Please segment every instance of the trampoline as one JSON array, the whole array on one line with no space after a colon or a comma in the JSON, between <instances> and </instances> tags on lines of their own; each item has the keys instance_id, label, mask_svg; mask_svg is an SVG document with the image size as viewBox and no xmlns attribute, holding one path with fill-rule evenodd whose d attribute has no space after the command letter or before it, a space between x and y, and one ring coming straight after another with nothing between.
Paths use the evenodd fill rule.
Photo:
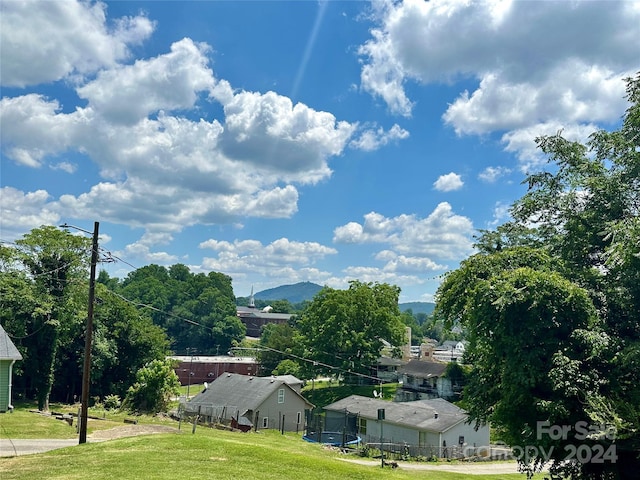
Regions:
<instances>
[{"instance_id":1,"label":"trampoline","mask_svg":"<svg viewBox=\"0 0 640 480\"><path fill-rule=\"evenodd\" d=\"M333 446L343 446L343 434L339 432L322 431L319 437L317 432L312 432L302 437L304 441L315 443L320 443ZM362 438L354 434L346 433L348 434L344 434L344 446L354 446L360 444Z\"/></svg>"}]
</instances>

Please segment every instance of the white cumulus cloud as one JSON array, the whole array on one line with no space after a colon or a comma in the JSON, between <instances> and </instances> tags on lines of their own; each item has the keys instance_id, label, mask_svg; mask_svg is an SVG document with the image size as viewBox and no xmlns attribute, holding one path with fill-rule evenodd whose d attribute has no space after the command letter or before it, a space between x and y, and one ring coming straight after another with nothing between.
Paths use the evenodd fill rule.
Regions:
<instances>
[{"instance_id":1,"label":"white cumulus cloud","mask_svg":"<svg viewBox=\"0 0 640 480\"><path fill-rule=\"evenodd\" d=\"M364 223L350 222L335 229L333 241L337 243L353 244L370 243L379 243L386 244L392 247L394 251L407 256L423 256L441 259L456 259L472 252L472 237L474 230L471 220L466 217L454 214L451 205L446 202L441 202L427 218L420 218L414 215L401 215L389 218L375 212L364 215Z\"/></svg>"},{"instance_id":2,"label":"white cumulus cloud","mask_svg":"<svg viewBox=\"0 0 640 480\"><path fill-rule=\"evenodd\" d=\"M500 178L512 172L509 168L501 166L496 167L492 166L487 166L483 171L478 174L478 178L482 181L488 183L494 183Z\"/></svg>"},{"instance_id":3,"label":"white cumulus cloud","mask_svg":"<svg viewBox=\"0 0 640 480\"><path fill-rule=\"evenodd\" d=\"M371 31L371 37L359 50L362 60L361 85L364 90L383 99L392 113L409 116L415 106L406 93L406 83L428 84L444 82L454 84L459 80L478 83L471 91L462 91L443 113L443 121L461 135L501 132L515 137L523 130L538 136L542 131L534 131L536 126L554 124L575 131L579 126L618 121L626 107L623 79L637 72L640 55L640 10L635 2L537 2L534 9L530 2L503 0L430 0L412 0L396 1L388 0L376 3L373 12L375 24ZM518 155L526 166L532 162L527 148ZM516 141L511 141L508 146L516 149Z\"/></svg>"},{"instance_id":4,"label":"white cumulus cloud","mask_svg":"<svg viewBox=\"0 0 640 480\"><path fill-rule=\"evenodd\" d=\"M373 151L394 141L406 139L410 135L408 131L395 124L386 132L381 126L376 129L367 129L360 132L359 137L351 141L350 145L351 147L365 151Z\"/></svg>"},{"instance_id":5,"label":"white cumulus cloud","mask_svg":"<svg viewBox=\"0 0 640 480\"><path fill-rule=\"evenodd\" d=\"M108 23L106 16L107 5L101 2L31 0L2 2L2 14L0 18L0 43L2 47L2 64L1 85L20 87L59 80L74 74L89 74L106 67L113 67L130 56L130 46L139 44L150 36L154 29L154 23L144 16L124 17Z\"/></svg>"},{"instance_id":6,"label":"white cumulus cloud","mask_svg":"<svg viewBox=\"0 0 640 480\"><path fill-rule=\"evenodd\" d=\"M461 189L464 185L460 175L452 172L441 176L433 184L435 189L439 191L446 192L453 191Z\"/></svg>"}]
</instances>

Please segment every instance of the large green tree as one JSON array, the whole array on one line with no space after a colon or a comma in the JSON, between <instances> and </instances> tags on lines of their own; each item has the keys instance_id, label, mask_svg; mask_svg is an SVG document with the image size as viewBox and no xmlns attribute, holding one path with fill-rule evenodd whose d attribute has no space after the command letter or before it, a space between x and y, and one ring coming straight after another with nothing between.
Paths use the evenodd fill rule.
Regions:
<instances>
[{"instance_id":1,"label":"large green tree","mask_svg":"<svg viewBox=\"0 0 640 480\"><path fill-rule=\"evenodd\" d=\"M404 343L404 327L398 305L399 288L385 283L364 283L352 280L348 289L340 290L324 287L314 298L296 323L300 333L299 340L303 358L316 362L315 373L326 373L332 375L341 373L349 380L350 373L359 374L358 378L364 378L372 372L376 364L385 341L397 346Z\"/></svg>"},{"instance_id":2,"label":"large green tree","mask_svg":"<svg viewBox=\"0 0 640 480\"><path fill-rule=\"evenodd\" d=\"M478 241L479 254L462 263L460 269L449 274L438 291L436 314L450 323L458 319L466 326L470 341L469 357L474 368L466 398L475 421L489 421L499 427L509 442L537 447L530 452L529 467L541 465L547 458L553 459L552 476L576 479L635 478L640 466L640 75L628 80L627 94L630 104L619 130L595 132L586 145L566 140L561 134L536 139L540 148L549 158L550 168L527 176L528 192L511 207L512 220L491 232L483 232ZM600 462L569 455L577 447L588 448L587 454L608 453ZM551 435L546 428L549 424L569 428L565 435ZM586 436L576 425L595 427Z\"/></svg>"},{"instance_id":3,"label":"large green tree","mask_svg":"<svg viewBox=\"0 0 640 480\"><path fill-rule=\"evenodd\" d=\"M15 365L14 388L17 395L37 400L40 409L47 410L49 399L70 403L80 397L88 296L88 272L91 243L88 239L49 226L35 229L11 246L0 246L0 321L23 355L23 361ZM151 360L164 358L167 353L167 337L161 328L153 325L149 317L143 316L128 302L111 290L118 288L118 281L101 272L99 277L102 281L96 285L96 301L94 307L94 327L92 349L90 395L103 397L112 393L124 396L128 387L134 383L136 370Z\"/></svg>"},{"instance_id":4,"label":"large green tree","mask_svg":"<svg viewBox=\"0 0 640 480\"><path fill-rule=\"evenodd\" d=\"M177 264L167 268L156 265L150 265L131 272L122 282L118 291L124 297L141 305L140 314L150 316L155 324L163 328L170 338L172 350L177 353L194 352L201 354L212 354L225 353L244 338L246 331L245 327L236 314L235 300L230 276L216 272L193 274L185 265Z\"/></svg>"},{"instance_id":5,"label":"large green tree","mask_svg":"<svg viewBox=\"0 0 640 480\"><path fill-rule=\"evenodd\" d=\"M40 409L48 410L49 400L61 349L74 349L74 345L82 342L82 323L86 319L87 295L86 287L88 262L91 247L89 239L75 235L51 226L44 226L33 230L16 241L11 263L5 265L5 275L15 275L17 270L25 268L24 274L20 273L21 284L18 288L24 288L32 293L38 306L31 314L21 306L14 303L16 328L24 334L18 341L18 345L25 353L22 371L25 375L16 377L16 391L23 390L28 396L35 395ZM16 299L15 290L10 298ZM13 327L9 326L8 331L13 333Z\"/></svg>"},{"instance_id":6,"label":"large green tree","mask_svg":"<svg viewBox=\"0 0 640 480\"><path fill-rule=\"evenodd\" d=\"M587 292L551 269L552 261L542 252L516 248L488 255L478 254L463 262L458 270L445 279L441 287L437 314L445 317L450 326L456 319L467 328L469 345L464 358L473 368L467 380L465 396L470 414L478 424L491 423L501 434L503 440L514 446L533 445L544 448L543 456L552 446L552 453L561 461L566 455L565 448L570 440L553 442L536 437L538 422L547 421L554 425L574 424L584 418L586 408L580 408L581 395L592 397L599 394L593 376L584 367L589 364L587 355L594 347L587 332L601 332L595 309ZM573 384L564 382L567 365L583 367L579 375L572 370Z\"/></svg>"},{"instance_id":7,"label":"large green tree","mask_svg":"<svg viewBox=\"0 0 640 480\"><path fill-rule=\"evenodd\" d=\"M169 340L162 328L154 324L150 318L140 314L133 305L99 284L96 289L96 296L100 300L95 310L95 332L92 359L92 394L103 398L111 393L124 398L128 389L136 380L136 372L145 365L154 360L163 360L168 353Z\"/></svg>"},{"instance_id":8,"label":"large green tree","mask_svg":"<svg viewBox=\"0 0 640 480\"><path fill-rule=\"evenodd\" d=\"M288 324L266 324L263 329L259 343L261 350L258 356L263 373L272 375L282 361L288 360L289 362L293 361L291 355L296 349L296 338L297 330L292 326Z\"/></svg>"}]
</instances>

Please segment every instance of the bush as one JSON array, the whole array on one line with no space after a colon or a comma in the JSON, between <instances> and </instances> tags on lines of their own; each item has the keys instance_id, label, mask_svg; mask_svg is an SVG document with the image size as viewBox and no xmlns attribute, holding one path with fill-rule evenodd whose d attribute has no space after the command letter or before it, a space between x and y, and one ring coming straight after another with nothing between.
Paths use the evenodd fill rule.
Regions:
<instances>
[{"instance_id":1,"label":"bush","mask_svg":"<svg viewBox=\"0 0 640 480\"><path fill-rule=\"evenodd\" d=\"M112 394L105 396L103 403L105 409L110 410L115 410L119 409L122 403L121 399L118 395Z\"/></svg>"},{"instance_id":2,"label":"bush","mask_svg":"<svg viewBox=\"0 0 640 480\"><path fill-rule=\"evenodd\" d=\"M173 360L154 360L136 372L136 383L129 388L122 406L128 410L149 413L157 413L162 411L166 411L168 405L172 397L177 396L180 392L180 384L177 376L173 369Z\"/></svg>"}]
</instances>

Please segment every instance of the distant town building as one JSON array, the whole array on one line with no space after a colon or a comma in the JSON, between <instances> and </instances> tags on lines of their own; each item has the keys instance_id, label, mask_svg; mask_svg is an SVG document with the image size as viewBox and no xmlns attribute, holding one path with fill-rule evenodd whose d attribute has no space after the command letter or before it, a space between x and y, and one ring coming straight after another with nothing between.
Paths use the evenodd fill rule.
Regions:
<instances>
[{"instance_id":1,"label":"distant town building","mask_svg":"<svg viewBox=\"0 0 640 480\"><path fill-rule=\"evenodd\" d=\"M293 314L277 313L272 313L272 307L268 306L262 309L255 308L255 300L252 288L247 307L237 306L237 315L246 327L246 336L257 338L261 336L262 328L267 324L286 324L291 318Z\"/></svg>"},{"instance_id":2,"label":"distant town building","mask_svg":"<svg viewBox=\"0 0 640 480\"><path fill-rule=\"evenodd\" d=\"M231 373L254 376L258 374L259 364L256 358L250 357L216 356L202 356L194 355L192 356L171 356L170 358L179 362L174 369L179 378L181 385L198 384L210 383L220 376L226 373Z\"/></svg>"},{"instance_id":3,"label":"distant town building","mask_svg":"<svg viewBox=\"0 0 640 480\"><path fill-rule=\"evenodd\" d=\"M396 393L396 401L410 401L426 399L443 398L449 400L455 399L455 394L451 380L446 377L447 363L440 362L429 360L422 360L414 359L409 362L398 369L401 381L401 384Z\"/></svg>"},{"instance_id":4,"label":"distant town building","mask_svg":"<svg viewBox=\"0 0 640 480\"><path fill-rule=\"evenodd\" d=\"M432 342L428 342L421 344L418 358L422 360L431 360L443 362L456 362L463 363L463 358L465 350L465 341L444 341L441 345L437 345Z\"/></svg>"}]
</instances>

